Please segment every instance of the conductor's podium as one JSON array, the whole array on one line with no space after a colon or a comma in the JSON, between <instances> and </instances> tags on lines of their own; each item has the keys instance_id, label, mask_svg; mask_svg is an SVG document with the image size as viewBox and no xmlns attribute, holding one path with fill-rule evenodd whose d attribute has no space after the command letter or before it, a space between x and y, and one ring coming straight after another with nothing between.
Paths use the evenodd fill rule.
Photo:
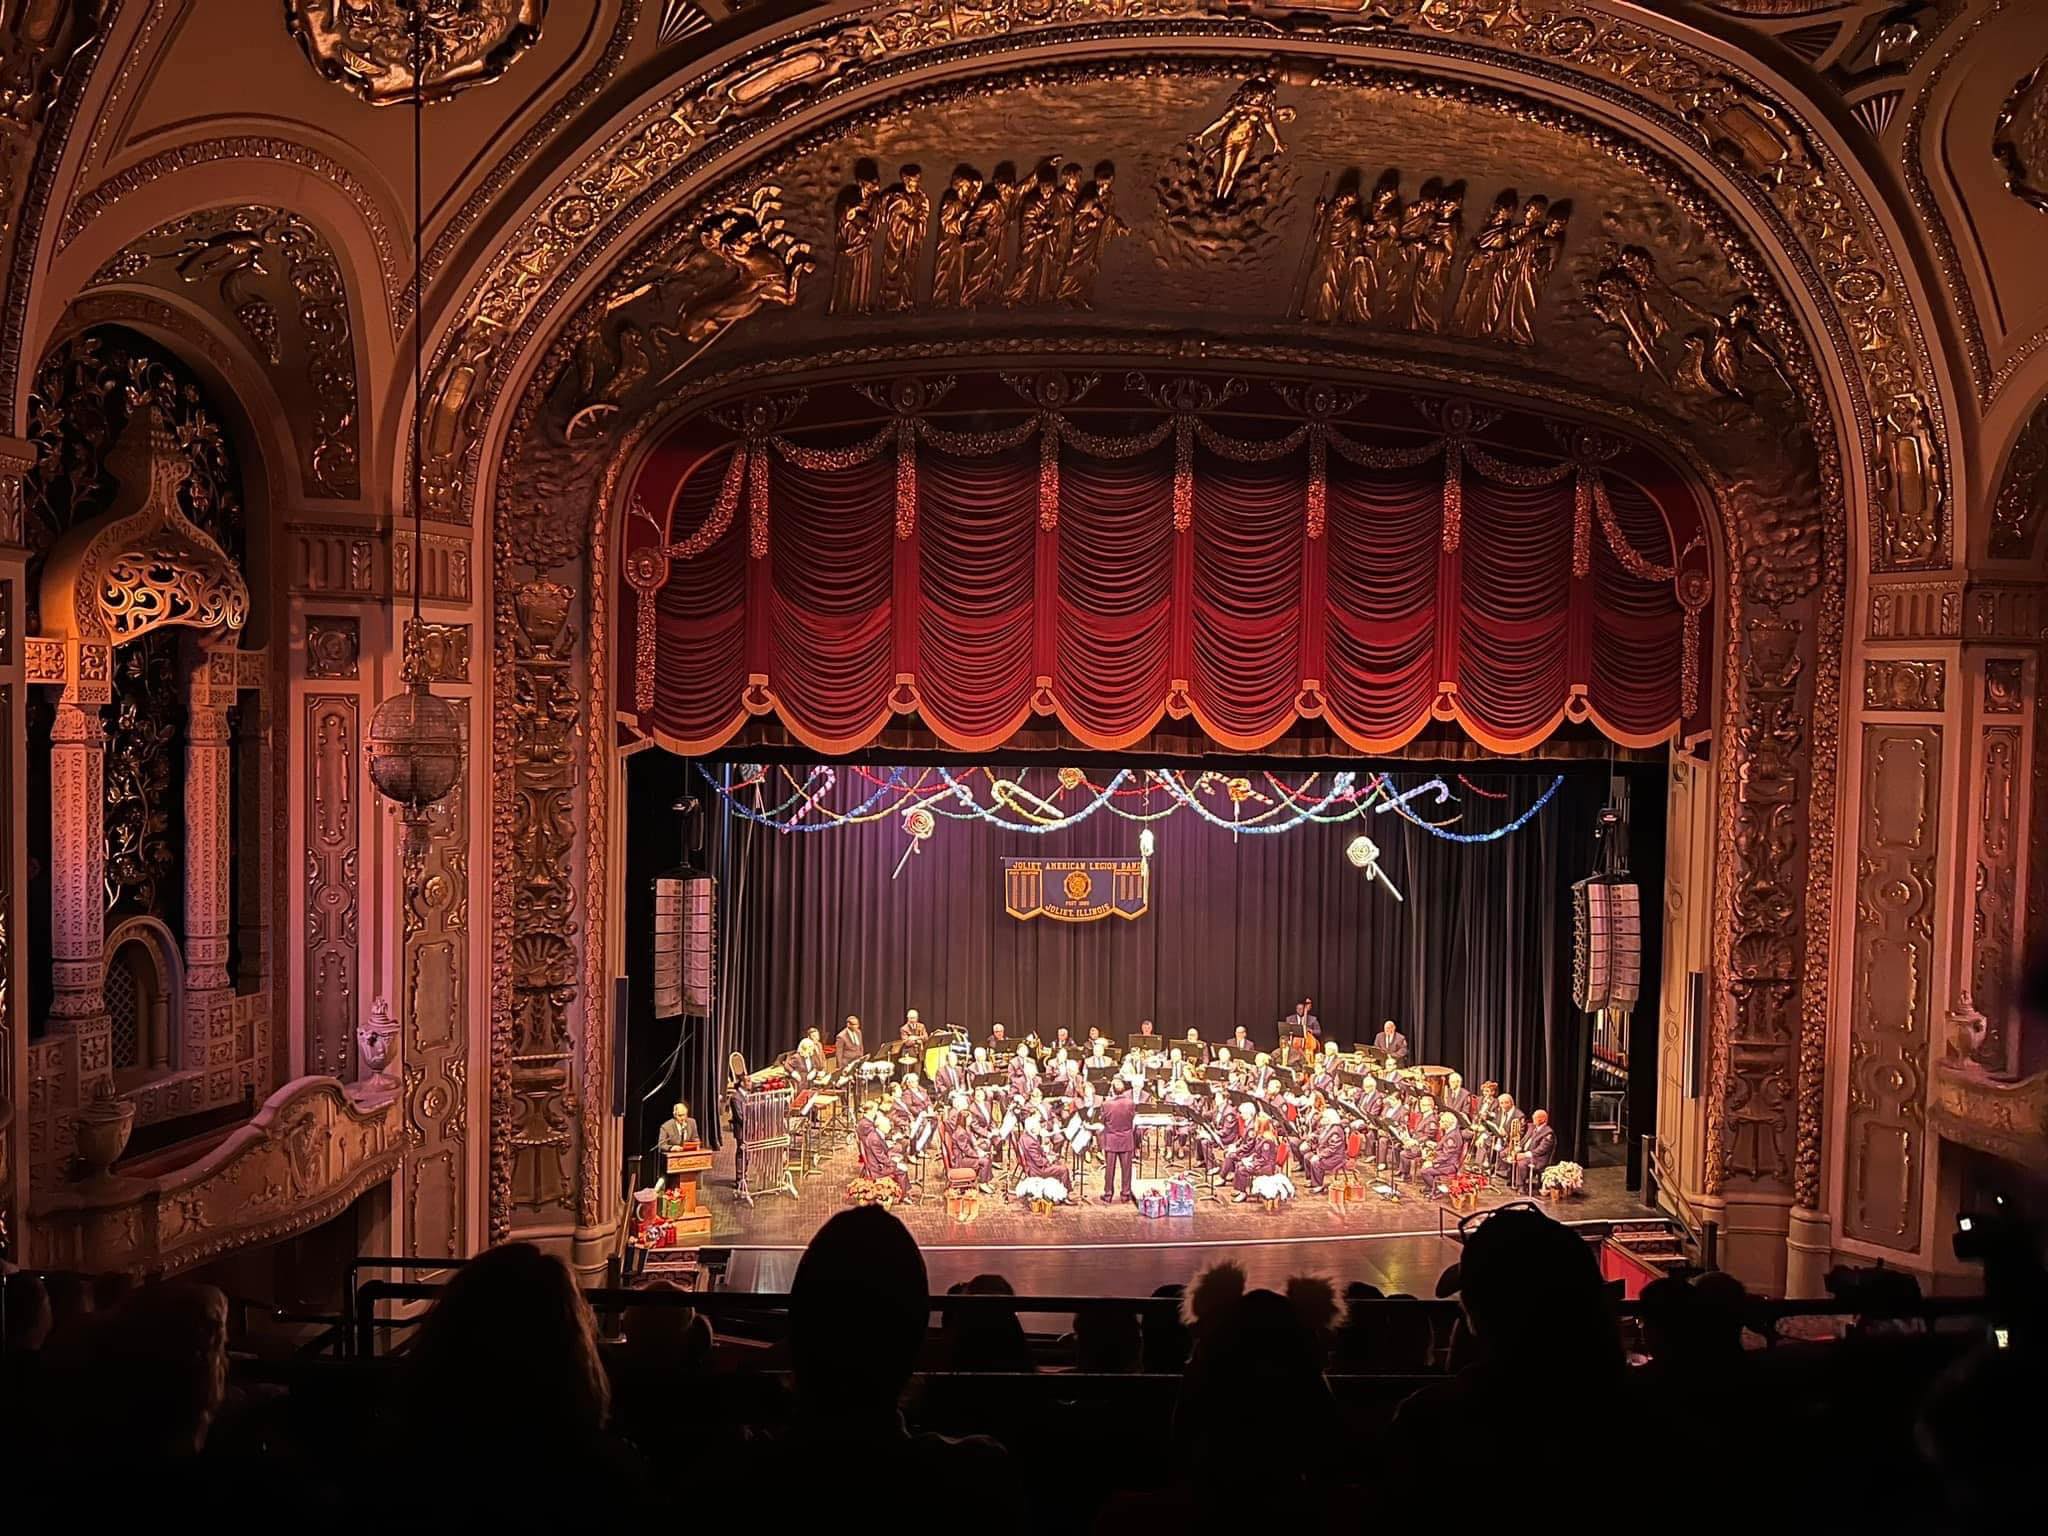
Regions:
<instances>
[{"instance_id":1,"label":"conductor's podium","mask_svg":"<svg viewBox=\"0 0 2048 1536\"><path fill-rule=\"evenodd\" d=\"M669 1218L678 1237L710 1234L712 1228L712 1217L699 1198L699 1179L712 1166L713 1154L707 1149L693 1145L669 1148L665 1155L665 1170L672 1180L672 1193L680 1201L680 1212Z\"/></svg>"}]
</instances>

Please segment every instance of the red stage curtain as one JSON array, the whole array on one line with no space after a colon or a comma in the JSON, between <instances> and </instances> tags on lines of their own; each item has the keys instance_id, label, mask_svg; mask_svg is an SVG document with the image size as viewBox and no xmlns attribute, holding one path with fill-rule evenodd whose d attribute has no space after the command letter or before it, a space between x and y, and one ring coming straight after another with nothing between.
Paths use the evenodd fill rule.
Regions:
<instances>
[{"instance_id":1,"label":"red stage curtain","mask_svg":"<svg viewBox=\"0 0 2048 1536\"><path fill-rule=\"evenodd\" d=\"M1552 436L1526 430L1502 452L1452 449L1411 429L1391 443L1365 443L1348 428L1275 430L1270 415L1243 419L1243 433L1205 418L1116 413L1117 431L1069 430L1060 418L977 410L962 431L860 404L819 424L741 438L700 419L652 451L635 479L625 542L627 655L620 700L628 719L681 752L710 753L732 740L751 715L774 710L797 739L832 754L867 746L890 721L914 719L953 749L988 751L1035 718L1054 717L1084 745L1114 751L1146 735L1168 714L1190 716L1223 747L1256 751L1310 715L1361 752L1397 748L1433 718L1454 720L1494 751L1527 750L1569 717L1636 745L1661 739L1702 713L1704 612L1688 617L1676 597L1679 557L1705 567L1699 513L1675 475L1640 449L1564 461Z\"/></svg>"}]
</instances>

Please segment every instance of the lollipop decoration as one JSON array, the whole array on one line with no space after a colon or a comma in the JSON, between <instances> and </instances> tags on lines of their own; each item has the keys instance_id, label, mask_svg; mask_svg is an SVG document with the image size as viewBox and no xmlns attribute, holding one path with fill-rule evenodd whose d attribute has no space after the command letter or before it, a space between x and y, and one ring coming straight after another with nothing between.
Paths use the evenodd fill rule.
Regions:
<instances>
[{"instance_id":1,"label":"lollipop decoration","mask_svg":"<svg viewBox=\"0 0 2048 1536\"><path fill-rule=\"evenodd\" d=\"M1346 856L1353 866L1364 872L1369 882L1376 880L1382 882L1397 900L1406 901L1403 896L1379 865L1380 849L1374 841L1363 833L1351 840L1346 850Z\"/></svg>"},{"instance_id":2,"label":"lollipop decoration","mask_svg":"<svg viewBox=\"0 0 2048 1536\"><path fill-rule=\"evenodd\" d=\"M920 852L924 844L936 831L936 819L931 811L921 806L913 806L903 813L902 821L903 829L910 841L892 873L892 880L898 876L912 855Z\"/></svg>"}]
</instances>

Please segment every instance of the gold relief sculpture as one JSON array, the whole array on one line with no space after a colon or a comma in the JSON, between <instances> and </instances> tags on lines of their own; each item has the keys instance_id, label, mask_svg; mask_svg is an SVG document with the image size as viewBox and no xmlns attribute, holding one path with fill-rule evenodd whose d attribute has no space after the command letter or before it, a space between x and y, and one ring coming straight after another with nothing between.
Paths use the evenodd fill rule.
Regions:
<instances>
[{"instance_id":1,"label":"gold relief sculpture","mask_svg":"<svg viewBox=\"0 0 2048 1536\"><path fill-rule=\"evenodd\" d=\"M1579 284L1579 300L1621 343L1632 366L1689 395L1750 407L1761 382L1769 380L1796 401L1797 390L1781 351L1760 327L1760 306L1753 296L1741 293L1719 311L1694 302L1659 275L1654 258L1642 246L1609 241L1605 256ZM1677 360L1667 358L1669 337L1678 337Z\"/></svg>"},{"instance_id":2,"label":"gold relief sculpture","mask_svg":"<svg viewBox=\"0 0 2048 1536\"><path fill-rule=\"evenodd\" d=\"M1057 294L1060 302L1081 308L1093 308L1095 285L1105 248L1110 241L1128 232L1128 227L1114 209L1114 166L1108 161L1097 165L1094 178L1081 192L1075 208L1072 236Z\"/></svg>"},{"instance_id":3,"label":"gold relief sculpture","mask_svg":"<svg viewBox=\"0 0 2048 1536\"><path fill-rule=\"evenodd\" d=\"M1864 704L1866 709L1901 712L1941 712L1945 701L1945 664L1939 660L1887 660L1866 660L1864 679Z\"/></svg>"},{"instance_id":4,"label":"gold relief sculpture","mask_svg":"<svg viewBox=\"0 0 2048 1536\"><path fill-rule=\"evenodd\" d=\"M875 308L875 244L881 195L878 171L869 162L856 168L855 186L843 194L835 220L835 260L830 312L837 314L869 314Z\"/></svg>"},{"instance_id":5,"label":"gold relief sculpture","mask_svg":"<svg viewBox=\"0 0 2048 1536\"><path fill-rule=\"evenodd\" d=\"M539 1208L567 1202L576 1192L568 1161L573 1137L569 1121L575 1111L569 1010L578 998L575 883L571 866L576 826L578 696L571 589L549 580L519 585L511 599L512 680L509 831L512 878L509 974L513 1011L507 1042L509 1071L494 1086L494 1117L499 1121L505 1195L521 1206Z\"/></svg>"},{"instance_id":6,"label":"gold relief sculpture","mask_svg":"<svg viewBox=\"0 0 2048 1536\"><path fill-rule=\"evenodd\" d=\"M174 761L180 741L183 710L180 695L176 638L158 633L115 652L112 705L109 710L104 770L103 873L107 913L164 915L166 890L179 865L179 853L171 837L172 811L170 800Z\"/></svg>"},{"instance_id":7,"label":"gold relief sculpture","mask_svg":"<svg viewBox=\"0 0 2048 1536\"><path fill-rule=\"evenodd\" d=\"M603 318L585 334L575 360L575 404L567 431L571 439L615 415L622 400L638 391L657 389L670 382L727 329L765 306L788 307L795 304L802 276L814 269L810 246L789 231L781 218L781 188L769 184L755 189L746 204L722 209L694 223L686 237L661 243L627 272L628 285L605 302Z\"/></svg>"},{"instance_id":8,"label":"gold relief sculpture","mask_svg":"<svg viewBox=\"0 0 2048 1536\"><path fill-rule=\"evenodd\" d=\"M2021 78L2007 97L1994 124L1992 149L2005 173L2007 190L2035 209L2048 213L2048 64L2042 64Z\"/></svg>"},{"instance_id":9,"label":"gold relief sculpture","mask_svg":"<svg viewBox=\"0 0 2048 1536\"><path fill-rule=\"evenodd\" d=\"M908 163L899 170L899 179L879 200L877 220L878 243L876 272L877 306L885 312L909 312L916 304L925 239L930 220L930 197L923 191L921 167Z\"/></svg>"},{"instance_id":10,"label":"gold relief sculpture","mask_svg":"<svg viewBox=\"0 0 2048 1536\"><path fill-rule=\"evenodd\" d=\"M1891 397L1876 425L1879 455L1874 479L1881 498L1880 535L1896 562L1911 564L1929 559L1939 546L1942 534L1943 491L1937 464L1938 454L1925 403L1915 394L1905 391Z\"/></svg>"},{"instance_id":11,"label":"gold relief sculpture","mask_svg":"<svg viewBox=\"0 0 2048 1536\"><path fill-rule=\"evenodd\" d=\"M416 678L430 682L466 683L470 681L470 629L467 624L434 622L408 619L403 640L402 674L407 682Z\"/></svg>"},{"instance_id":12,"label":"gold relief sculpture","mask_svg":"<svg viewBox=\"0 0 2048 1536\"><path fill-rule=\"evenodd\" d=\"M497 77L538 40L548 0L418 0L425 12L420 48L416 48L412 21L416 6L406 0L287 0L287 24L317 70L375 106L411 102L417 94L435 102ZM413 78L419 52L425 54L420 81Z\"/></svg>"},{"instance_id":13,"label":"gold relief sculpture","mask_svg":"<svg viewBox=\"0 0 2048 1536\"><path fill-rule=\"evenodd\" d=\"M1411 201L1402 200L1400 171L1389 168L1366 196L1356 191L1357 172L1347 172L1334 193L1319 197L1297 309L1300 318L1318 324L1328 320L1531 345L1539 304L1567 239L1571 205L1532 195L1525 204L1513 190L1501 192L1473 241L1454 296L1450 285L1464 231L1465 182L1429 178Z\"/></svg>"},{"instance_id":14,"label":"gold relief sculpture","mask_svg":"<svg viewBox=\"0 0 2048 1536\"><path fill-rule=\"evenodd\" d=\"M963 308L967 289L968 223L983 191L984 179L972 167L957 167L939 202L931 300L933 309Z\"/></svg>"},{"instance_id":15,"label":"gold relief sculpture","mask_svg":"<svg viewBox=\"0 0 2048 1536\"><path fill-rule=\"evenodd\" d=\"M1279 226L1292 199L1294 177L1278 127L1294 119L1296 109L1278 103L1276 82L1262 76L1239 85L1216 120L1182 141L1156 180L1159 217L1150 237L1155 256L1164 264L1243 266L1268 254L1279 239Z\"/></svg>"},{"instance_id":16,"label":"gold relief sculpture","mask_svg":"<svg viewBox=\"0 0 2048 1536\"><path fill-rule=\"evenodd\" d=\"M1072 237L1075 211L1081 192L1081 167L1071 162L1056 165L1048 160L1023 192L1016 215L1019 223L1016 267L1002 298L1008 306L1049 304L1058 298Z\"/></svg>"},{"instance_id":17,"label":"gold relief sculpture","mask_svg":"<svg viewBox=\"0 0 2048 1536\"><path fill-rule=\"evenodd\" d=\"M2036 405L2020 433L2006 463L1992 509L1989 554L2003 558L2025 558L2030 554L2042 510L2048 506L2048 403Z\"/></svg>"}]
</instances>

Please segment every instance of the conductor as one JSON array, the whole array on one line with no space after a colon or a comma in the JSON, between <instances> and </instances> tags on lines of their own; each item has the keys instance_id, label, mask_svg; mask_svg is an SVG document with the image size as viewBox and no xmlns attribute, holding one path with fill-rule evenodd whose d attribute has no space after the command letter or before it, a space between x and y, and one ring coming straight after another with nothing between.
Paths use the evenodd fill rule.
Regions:
<instances>
[{"instance_id":1,"label":"conductor","mask_svg":"<svg viewBox=\"0 0 2048 1536\"><path fill-rule=\"evenodd\" d=\"M1119 1079L1114 1092L1102 1110L1102 1145L1105 1156L1103 1203L1130 1202L1132 1198L1132 1163L1136 1142L1134 1123L1137 1109L1129 1080Z\"/></svg>"}]
</instances>

